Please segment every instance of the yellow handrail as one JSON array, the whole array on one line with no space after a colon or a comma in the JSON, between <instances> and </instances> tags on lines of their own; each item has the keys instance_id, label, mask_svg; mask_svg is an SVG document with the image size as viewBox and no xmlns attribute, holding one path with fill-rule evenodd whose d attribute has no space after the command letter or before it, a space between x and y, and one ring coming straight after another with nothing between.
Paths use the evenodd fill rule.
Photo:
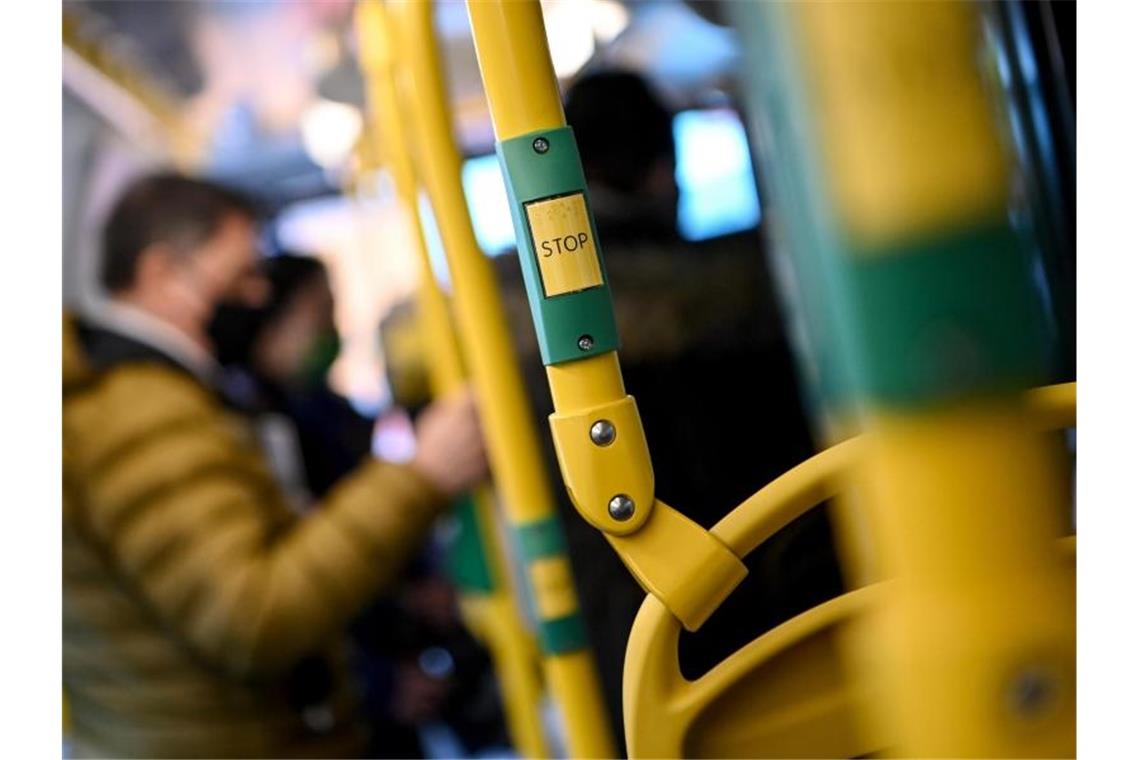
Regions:
<instances>
[{"instance_id":1,"label":"yellow handrail","mask_svg":"<svg viewBox=\"0 0 1140 760\"><path fill-rule=\"evenodd\" d=\"M886 726L893 750L915 754L1016 754L1063 751L1072 744L1073 642L1071 573L1056 562L1064 490L1057 481L1054 441L1046 439L1023 397L1010 393L942 404L864 403L858 461L843 507L861 518L838 526L845 572L893 580L882 604L870 610L844 660L882 695L865 721L870 734ZM596 231L589 214L586 183L572 133L565 127L538 1L468 0L468 9L511 201L521 258L554 404L551 426L564 480L578 511L608 539L641 584L688 629L699 627L745 573L738 558L718 535L740 548L762 539L803 502L783 505L758 494L751 506L773 510L756 530L734 521L707 532L653 497L653 475L635 403L624 389L616 353L617 341ZM916 15L890 6L841 4L848 20L865 24L855 40L872 47L881 34L894 41L906 35ZM846 26L827 22L821 5L793 5L800 33L814 30L843 64L856 55ZM977 693L996 700L1047 677L1049 699L1020 702L1000 719L980 709ZM793 494L805 484L798 477L816 467L838 475L841 453L857 444L824 455L779 484ZM965 44L933 51L967 78L975 75ZM934 38L938 19L975 12L950 3L939 5L922 31ZM576 241L573 257L550 255L562 240ZM875 130L845 131L836 139L875 138ZM850 88L823 94L848 105ZM1022 720L1038 720L1031 734L1011 727ZM892 154L894 178L911 176ZM866 552L875 558L873 574L857 560ZM1038 400L1045 410L1055 405L1048 392Z\"/></svg>"},{"instance_id":2,"label":"yellow handrail","mask_svg":"<svg viewBox=\"0 0 1140 760\"><path fill-rule=\"evenodd\" d=\"M507 520L520 533L541 626L549 619L582 621L567 556L558 546L534 556L527 547L527 532L551 526L560 533L552 494L493 271L476 243L460 181L461 160L452 131L437 43L432 31L430 3L393 3L399 29L402 93L415 128L418 162L436 217L451 273L459 329L480 406L489 455ZM571 755L596 757L614 754L592 653L581 643L552 649L547 641L543 660L550 690L563 715Z\"/></svg>"},{"instance_id":3,"label":"yellow handrail","mask_svg":"<svg viewBox=\"0 0 1140 760\"><path fill-rule=\"evenodd\" d=\"M476 1L467 3L488 102L493 118L496 139L501 141L535 130L564 126L565 120L556 79L546 39L541 7L537 2L489 2Z\"/></svg>"},{"instance_id":4,"label":"yellow handrail","mask_svg":"<svg viewBox=\"0 0 1140 760\"><path fill-rule=\"evenodd\" d=\"M399 99L395 83L395 46L385 9L378 2L370 1L358 4L357 19L362 65L366 78L370 123L382 136L380 153L391 171L403 211L411 230L420 270L417 298L418 313L433 395L439 398L467 385L466 372L445 294L435 278L417 205L419 183L408 151L409 139L401 118ZM503 690L505 711L512 740L520 752L529 757L544 757L550 754L543 731L541 711L542 688L537 668L537 647L522 618L497 525L494 494L488 484L482 484L472 493L483 552L492 576L493 590L487 594L463 594L460 601L466 624L489 649Z\"/></svg>"},{"instance_id":5,"label":"yellow handrail","mask_svg":"<svg viewBox=\"0 0 1140 760\"><path fill-rule=\"evenodd\" d=\"M547 376L556 412L550 419L564 482L577 509L590 523L601 530L634 576L645 589L662 599L690 630L699 627L734 585L747 574L742 564L717 538L654 496L652 468L635 402L626 394L615 349L547 363ZM500 147L519 137L541 146L547 140L539 133L564 133L566 125L547 44L541 9L537 2L467 2L476 49ZM602 421L616 432L612 444L597 445L590 440L589 428ZM675 582L683 567L704 567L696 582L679 585ZM548 158L573 172L577 157L564 152ZM587 352L593 348L593 337L584 334L580 347ZM580 203L585 207L585 193L574 192ZM577 232L588 236L588 218L587 225ZM534 151L541 156L549 148Z\"/></svg>"}]
</instances>

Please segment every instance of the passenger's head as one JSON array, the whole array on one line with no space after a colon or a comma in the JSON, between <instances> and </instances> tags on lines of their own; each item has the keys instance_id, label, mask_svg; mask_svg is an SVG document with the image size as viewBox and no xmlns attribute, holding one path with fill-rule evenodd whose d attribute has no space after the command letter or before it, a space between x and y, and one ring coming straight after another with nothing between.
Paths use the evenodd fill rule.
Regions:
<instances>
[{"instance_id":1,"label":"passenger's head","mask_svg":"<svg viewBox=\"0 0 1140 760\"><path fill-rule=\"evenodd\" d=\"M170 173L146 176L129 186L114 207L103 231L101 282L110 295L154 314L194 337L200 337L218 305L228 300L255 303L264 297L264 284L258 276L257 227L255 207L246 197L215 184Z\"/></svg>"},{"instance_id":2,"label":"passenger's head","mask_svg":"<svg viewBox=\"0 0 1140 760\"><path fill-rule=\"evenodd\" d=\"M613 71L590 74L575 82L567 93L565 107L566 120L574 130L588 183L623 194L644 197L676 197L677 191L674 175L676 157L671 114L643 77L634 73Z\"/></svg>"},{"instance_id":3,"label":"passenger's head","mask_svg":"<svg viewBox=\"0 0 1140 760\"><path fill-rule=\"evenodd\" d=\"M313 385L324 381L328 369L340 349L334 322L333 298L326 269L317 258L283 253L265 260L262 268L269 285L269 295L258 307L224 308L211 327L211 336L218 348L218 355L223 364L240 364L255 370L258 374L283 386Z\"/></svg>"}]
</instances>

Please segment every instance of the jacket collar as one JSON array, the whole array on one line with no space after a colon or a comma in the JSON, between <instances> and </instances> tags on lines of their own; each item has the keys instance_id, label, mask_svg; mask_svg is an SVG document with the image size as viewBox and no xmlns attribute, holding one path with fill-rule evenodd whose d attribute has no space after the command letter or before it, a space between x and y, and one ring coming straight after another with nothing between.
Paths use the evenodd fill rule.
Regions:
<instances>
[{"instance_id":1,"label":"jacket collar","mask_svg":"<svg viewBox=\"0 0 1140 760\"><path fill-rule=\"evenodd\" d=\"M167 323L142 310L114 300L108 300L85 314L85 320L90 326L119 337L134 345L136 354L150 353L185 370L208 386L217 387L222 377L221 367L211 354L180 331ZM122 344L115 353L121 353L127 347ZM111 360L124 357L105 357Z\"/></svg>"}]
</instances>

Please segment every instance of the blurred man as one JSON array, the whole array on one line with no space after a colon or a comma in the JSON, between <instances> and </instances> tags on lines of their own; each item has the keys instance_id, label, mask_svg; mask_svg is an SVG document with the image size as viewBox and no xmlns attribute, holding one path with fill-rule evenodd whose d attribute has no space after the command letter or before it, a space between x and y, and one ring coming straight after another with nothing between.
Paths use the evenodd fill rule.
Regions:
<instances>
[{"instance_id":1,"label":"blurred man","mask_svg":"<svg viewBox=\"0 0 1140 760\"><path fill-rule=\"evenodd\" d=\"M74 741L80 754L119 756L355 756L365 742L336 642L345 623L395 575L446 502L485 475L485 460L472 401L467 395L440 403L421 416L416 455L408 466L367 461L329 493L321 508L306 518L295 517L241 419L229 413L219 389L208 326L221 304L264 299L264 284L257 274L255 213L243 198L203 182L163 174L143 179L130 188L115 207L104 232L102 281L112 297L110 306L93 320L64 319L63 404L64 683L71 707Z\"/></svg>"},{"instance_id":2,"label":"blurred man","mask_svg":"<svg viewBox=\"0 0 1140 760\"><path fill-rule=\"evenodd\" d=\"M374 420L358 413L346 399L331 390L327 375L341 348L334 320L334 298L325 266L315 257L281 253L263 261L262 272L270 286L267 298L258 305L223 307L209 326L218 361L225 369L227 394L258 418L263 443L278 476L301 509L307 509L312 498L321 498L371 452Z\"/></svg>"},{"instance_id":3,"label":"blurred man","mask_svg":"<svg viewBox=\"0 0 1140 760\"><path fill-rule=\"evenodd\" d=\"M312 508L371 451L375 420L360 414L328 385L328 372L340 349L334 319L334 297L325 265L316 257L284 253L265 259L261 270L270 285L268 297L258 306L226 306L209 326L217 357L225 369L227 394L249 412L277 478L300 513ZM407 565L392 590L366 607L351 625L351 667L360 686L365 718L375 730L368 757L423 758L420 736L424 724L448 725L471 752L493 746L504 729L488 656L462 626L454 587L442 573L439 541L428 543ZM447 662L447 667L423 667L433 661ZM396 363L386 350L389 369ZM416 404L415 415L423 411L423 404Z\"/></svg>"}]
</instances>

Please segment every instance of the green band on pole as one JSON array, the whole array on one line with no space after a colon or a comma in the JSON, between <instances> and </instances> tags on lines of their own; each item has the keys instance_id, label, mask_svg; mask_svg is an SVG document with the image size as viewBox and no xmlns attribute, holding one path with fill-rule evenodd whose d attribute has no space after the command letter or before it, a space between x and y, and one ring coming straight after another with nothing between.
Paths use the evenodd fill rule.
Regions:
<instances>
[{"instance_id":1,"label":"green band on pole","mask_svg":"<svg viewBox=\"0 0 1140 760\"><path fill-rule=\"evenodd\" d=\"M495 586L491 569L486 556L486 550L478 519L477 508L474 500L469 494L458 499L453 507L451 517L455 531L448 537L446 544L446 568L449 576L461 593L472 594L487 594L493 591Z\"/></svg>"},{"instance_id":2,"label":"green band on pole","mask_svg":"<svg viewBox=\"0 0 1140 760\"><path fill-rule=\"evenodd\" d=\"M567 553L566 543L561 524L555 515L542 519L518 525L515 530L520 551L525 562Z\"/></svg>"},{"instance_id":3,"label":"green band on pole","mask_svg":"<svg viewBox=\"0 0 1140 760\"><path fill-rule=\"evenodd\" d=\"M514 530L521 558L527 564L540 559L566 555L566 541L558 517L552 516L519 525ZM588 643L580 613L578 610L559 618L536 620L540 644L544 652L557 654L575 651L588 647Z\"/></svg>"},{"instance_id":4,"label":"green band on pole","mask_svg":"<svg viewBox=\"0 0 1140 760\"><path fill-rule=\"evenodd\" d=\"M562 654L580 650L588 647L588 642L583 621L579 613L575 612L563 617L547 620L539 620L538 629L540 644L543 652L550 654Z\"/></svg>"},{"instance_id":5,"label":"green band on pole","mask_svg":"<svg viewBox=\"0 0 1140 760\"><path fill-rule=\"evenodd\" d=\"M611 297L601 249L586 190L586 184L576 143L571 128L564 127L531 133L500 142L497 151L507 187L516 236L519 257L543 362L548 365L577 360L616 350L619 344ZM537 201L581 194L585 202L590 235L597 257L601 283L588 288L549 296L545 293L534 239L526 211L526 205Z\"/></svg>"},{"instance_id":6,"label":"green band on pole","mask_svg":"<svg viewBox=\"0 0 1140 760\"><path fill-rule=\"evenodd\" d=\"M854 376L858 396L881 404L913 405L1015 390L1047 382L1051 337L1041 291L1032 276L1032 251L1005 219L994 219L872 250L848 246L848 255L835 259L838 283L847 290L849 328L854 350Z\"/></svg>"},{"instance_id":7,"label":"green band on pole","mask_svg":"<svg viewBox=\"0 0 1140 760\"><path fill-rule=\"evenodd\" d=\"M750 68L767 73L744 88L758 122L752 134L766 136L758 152L772 201L782 221L779 247L794 276L785 279L797 354L822 418L836 412L849 414L863 405L905 409L1010 392L1049 381L1057 352L1057 329L1049 314L1045 286L1037 270L1039 255L1017 217L979 213L874 248L860 245L835 207L833 181L816 125L820 117L798 36L788 33L795 23L787 3L732 3L729 11L745 38Z\"/></svg>"}]
</instances>

